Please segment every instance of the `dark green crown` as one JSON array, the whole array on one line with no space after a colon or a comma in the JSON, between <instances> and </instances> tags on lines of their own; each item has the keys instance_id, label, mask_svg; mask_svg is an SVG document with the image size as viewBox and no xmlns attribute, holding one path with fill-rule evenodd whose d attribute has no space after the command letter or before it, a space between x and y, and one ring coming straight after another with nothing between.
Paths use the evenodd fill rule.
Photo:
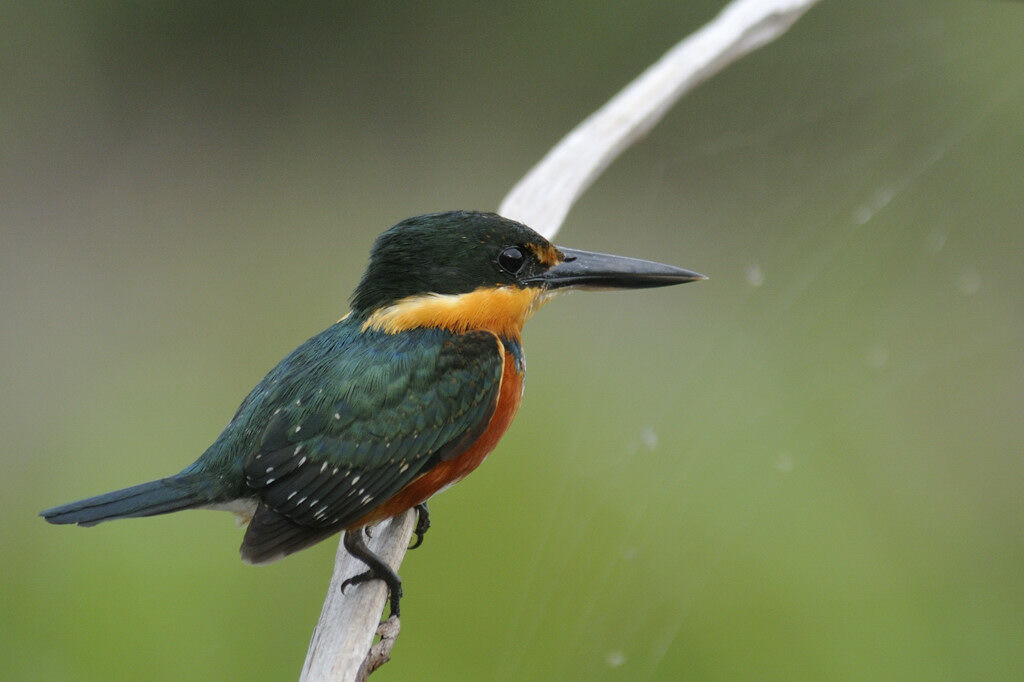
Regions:
<instances>
[{"instance_id":1,"label":"dark green crown","mask_svg":"<svg viewBox=\"0 0 1024 682\"><path fill-rule=\"evenodd\" d=\"M548 269L536 257L537 250L552 247L547 240L527 226L492 213L469 211L453 211L412 217L393 226L380 235L372 248L368 267L352 297L352 309L359 316L407 297L426 293L449 294L467 293L482 287L516 284L522 279Z\"/></svg>"}]
</instances>

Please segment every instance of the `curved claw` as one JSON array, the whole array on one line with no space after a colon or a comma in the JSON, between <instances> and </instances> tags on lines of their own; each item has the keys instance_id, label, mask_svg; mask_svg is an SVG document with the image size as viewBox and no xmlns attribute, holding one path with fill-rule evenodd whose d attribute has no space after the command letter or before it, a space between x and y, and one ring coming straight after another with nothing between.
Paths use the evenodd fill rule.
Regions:
<instances>
[{"instance_id":1,"label":"curved claw","mask_svg":"<svg viewBox=\"0 0 1024 682\"><path fill-rule=\"evenodd\" d=\"M414 531L416 536L416 540L408 549L415 549L422 545L424 537L431 525L429 512L426 501L415 507L418 516L417 520L417 524Z\"/></svg>"},{"instance_id":2,"label":"curved claw","mask_svg":"<svg viewBox=\"0 0 1024 682\"><path fill-rule=\"evenodd\" d=\"M357 585L374 578L375 576L372 571L365 571L365 572L358 574L347 579L342 583L340 587L342 594L344 594L347 587L353 585Z\"/></svg>"}]
</instances>

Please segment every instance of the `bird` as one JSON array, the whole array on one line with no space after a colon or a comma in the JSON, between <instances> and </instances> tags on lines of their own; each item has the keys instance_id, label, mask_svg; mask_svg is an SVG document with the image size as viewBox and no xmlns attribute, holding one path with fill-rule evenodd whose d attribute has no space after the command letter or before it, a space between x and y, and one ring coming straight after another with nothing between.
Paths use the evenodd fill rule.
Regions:
<instances>
[{"instance_id":1,"label":"bird","mask_svg":"<svg viewBox=\"0 0 1024 682\"><path fill-rule=\"evenodd\" d=\"M366 571L346 581L344 588L373 578L385 581L392 615L399 616L403 583L395 571L367 547L364 536L375 523L414 508L418 511L415 548L430 526L427 499L470 474L495 447L520 408L526 366L521 333L525 322L556 294L575 289L628 289L666 286L707 279L704 275L671 265L556 246L524 224L484 211L450 211L410 217L385 230L373 243L367 268L351 297L349 314L294 349L254 387L207 451L176 475L40 511L48 523L88 526L115 519L149 516L196 508L234 511L247 526L239 552L244 562L264 565L342 532L344 548L368 567Z\"/></svg>"}]
</instances>

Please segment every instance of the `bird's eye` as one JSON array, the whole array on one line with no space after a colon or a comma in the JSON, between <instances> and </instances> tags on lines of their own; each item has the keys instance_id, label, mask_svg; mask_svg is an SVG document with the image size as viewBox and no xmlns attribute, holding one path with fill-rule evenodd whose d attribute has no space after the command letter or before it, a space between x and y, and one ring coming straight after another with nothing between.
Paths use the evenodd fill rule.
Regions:
<instances>
[{"instance_id":1,"label":"bird's eye","mask_svg":"<svg viewBox=\"0 0 1024 682\"><path fill-rule=\"evenodd\" d=\"M507 247L499 254L497 259L498 263L503 269L512 274L518 273L525 263L526 258L520 249L516 247Z\"/></svg>"}]
</instances>

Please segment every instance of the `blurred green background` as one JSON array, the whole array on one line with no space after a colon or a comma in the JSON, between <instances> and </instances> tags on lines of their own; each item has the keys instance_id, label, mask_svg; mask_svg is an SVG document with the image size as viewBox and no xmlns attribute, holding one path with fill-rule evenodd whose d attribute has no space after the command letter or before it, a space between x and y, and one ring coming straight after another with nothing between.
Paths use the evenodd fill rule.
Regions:
<instances>
[{"instance_id":1,"label":"blurred green background","mask_svg":"<svg viewBox=\"0 0 1024 682\"><path fill-rule=\"evenodd\" d=\"M528 389L519 418L487 465L433 503L434 530L404 565L404 628L393 659L373 680L1003 680L1024 678L1024 58L1024 3L991 1L823 2L777 42L751 55L682 100L651 135L616 162L574 209L557 240L565 245L666 260L707 273L710 283L656 291L573 295L544 309L527 329ZM513 183L570 128L678 40L715 15L722 2L630 2L580 4L99 2L74 4L6 3L0 11L0 231L0 418L3 435L0 679L9 680L269 680L297 678L330 574L334 540L267 568L246 567L236 557L241 534L228 514L195 512L84 529L50 527L34 515L42 508L176 472L211 442L250 387L291 348L342 315L374 235L407 215L454 208L493 209Z\"/></svg>"}]
</instances>

